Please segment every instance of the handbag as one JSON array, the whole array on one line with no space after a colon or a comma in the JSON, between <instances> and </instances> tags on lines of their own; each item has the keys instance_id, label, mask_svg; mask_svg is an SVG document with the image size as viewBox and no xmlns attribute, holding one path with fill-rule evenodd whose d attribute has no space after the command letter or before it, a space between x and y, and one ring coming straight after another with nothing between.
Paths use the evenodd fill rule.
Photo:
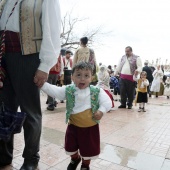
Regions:
<instances>
[{"instance_id":1,"label":"handbag","mask_svg":"<svg viewBox=\"0 0 170 170\"><path fill-rule=\"evenodd\" d=\"M18 133L20 133L24 122L26 117L26 113L22 112L15 112L6 107L3 102L2 102L0 106L0 140L7 141L10 139L11 135Z\"/></svg>"}]
</instances>

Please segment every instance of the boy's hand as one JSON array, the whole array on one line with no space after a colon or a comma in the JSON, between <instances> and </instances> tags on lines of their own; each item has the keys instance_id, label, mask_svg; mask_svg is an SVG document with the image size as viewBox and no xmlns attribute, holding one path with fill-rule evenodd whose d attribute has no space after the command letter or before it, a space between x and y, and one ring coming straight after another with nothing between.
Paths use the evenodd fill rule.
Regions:
<instances>
[{"instance_id":1,"label":"boy's hand","mask_svg":"<svg viewBox=\"0 0 170 170\"><path fill-rule=\"evenodd\" d=\"M104 113L98 110L94 115L94 117L96 120L100 120L102 118L103 114Z\"/></svg>"}]
</instances>

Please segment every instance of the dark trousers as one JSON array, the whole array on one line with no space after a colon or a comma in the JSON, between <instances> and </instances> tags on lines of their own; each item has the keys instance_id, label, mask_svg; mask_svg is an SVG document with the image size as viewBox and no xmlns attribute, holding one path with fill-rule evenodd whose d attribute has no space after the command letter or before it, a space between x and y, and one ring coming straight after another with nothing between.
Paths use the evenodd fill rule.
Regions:
<instances>
[{"instance_id":1,"label":"dark trousers","mask_svg":"<svg viewBox=\"0 0 170 170\"><path fill-rule=\"evenodd\" d=\"M119 84L120 82L120 91L121 101L121 105L126 106L127 98L128 100L128 106L132 106L133 101L134 97L135 89L135 83L131 81L124 79L120 79Z\"/></svg>"},{"instance_id":2,"label":"dark trousers","mask_svg":"<svg viewBox=\"0 0 170 170\"><path fill-rule=\"evenodd\" d=\"M23 126L24 132L25 147L23 152L23 156L25 162L30 162L39 161L39 146L41 131L42 122L42 118L40 102L40 95L38 87L34 83L33 81L35 74L40 62L38 53L30 55L22 56L21 53L8 53L5 57L7 76L4 82L4 87L0 91L0 100L4 101L5 105L14 111L17 111L19 105L22 112L26 112L27 116ZM0 141L0 165L11 163L13 156L13 135L9 141L9 142Z\"/></svg>"},{"instance_id":3,"label":"dark trousers","mask_svg":"<svg viewBox=\"0 0 170 170\"><path fill-rule=\"evenodd\" d=\"M48 79L48 83L53 84L51 85L56 85L58 77L58 74L49 74ZM49 96L48 95L48 99L46 100L48 100L48 104L52 104L52 106L55 102L55 99Z\"/></svg>"},{"instance_id":4,"label":"dark trousers","mask_svg":"<svg viewBox=\"0 0 170 170\"><path fill-rule=\"evenodd\" d=\"M71 72L73 71L69 70L64 70L64 85L68 85L71 84Z\"/></svg>"}]
</instances>

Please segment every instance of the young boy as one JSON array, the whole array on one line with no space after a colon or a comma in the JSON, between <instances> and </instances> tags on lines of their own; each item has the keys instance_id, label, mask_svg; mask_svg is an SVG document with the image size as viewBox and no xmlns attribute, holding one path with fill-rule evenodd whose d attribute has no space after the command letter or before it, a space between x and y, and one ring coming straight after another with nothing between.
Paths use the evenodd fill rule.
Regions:
<instances>
[{"instance_id":1,"label":"young boy","mask_svg":"<svg viewBox=\"0 0 170 170\"><path fill-rule=\"evenodd\" d=\"M112 103L109 97L103 89L93 86L89 85L91 81L92 77L92 72L93 70L91 64L84 62L79 62L73 67L72 72L72 79L74 83L70 85L59 87L46 83L43 85L42 90L50 96L63 100L66 99L66 122L68 125L66 132L65 139L65 149L67 154L71 156L71 161L66 170L75 170L80 162L82 156L82 161L81 170L89 170L90 161L98 156L100 152L100 143L99 124L98 124L104 113L108 112L112 108Z\"/></svg>"}]
</instances>

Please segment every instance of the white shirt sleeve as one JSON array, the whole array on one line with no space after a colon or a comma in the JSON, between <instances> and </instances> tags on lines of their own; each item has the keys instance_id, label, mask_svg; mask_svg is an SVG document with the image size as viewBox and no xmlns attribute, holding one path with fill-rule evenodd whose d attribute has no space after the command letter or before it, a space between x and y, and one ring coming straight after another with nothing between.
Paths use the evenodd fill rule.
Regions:
<instances>
[{"instance_id":1,"label":"white shirt sleeve","mask_svg":"<svg viewBox=\"0 0 170 170\"><path fill-rule=\"evenodd\" d=\"M121 72L120 64L121 66L121 59L120 59L117 66L116 70L114 74L115 76L119 75L117 74Z\"/></svg>"},{"instance_id":2,"label":"white shirt sleeve","mask_svg":"<svg viewBox=\"0 0 170 170\"><path fill-rule=\"evenodd\" d=\"M142 65L142 61L140 57L138 57L137 60L136 65L137 63L137 70L138 72L142 72L142 67L143 69Z\"/></svg>"},{"instance_id":3,"label":"white shirt sleeve","mask_svg":"<svg viewBox=\"0 0 170 170\"><path fill-rule=\"evenodd\" d=\"M55 65L58 55L59 57L60 47L60 39L61 21L60 10L59 1L57 0L44 0L42 7L42 24L43 36L40 53L40 57L39 55L41 61L38 69L47 73L49 72L50 68L54 65Z\"/></svg>"},{"instance_id":4,"label":"white shirt sleeve","mask_svg":"<svg viewBox=\"0 0 170 170\"><path fill-rule=\"evenodd\" d=\"M66 87L65 86L59 87L55 86L57 85L52 85L46 82L47 83L43 83L45 84L41 87L41 90L47 94L48 95L54 98L56 98L60 100L65 100L66 96L65 93L65 89Z\"/></svg>"},{"instance_id":5,"label":"white shirt sleeve","mask_svg":"<svg viewBox=\"0 0 170 170\"><path fill-rule=\"evenodd\" d=\"M98 110L102 112L103 112L103 114L107 113L111 108L112 106L112 102L110 98L104 90L100 88L99 99L99 106L100 106Z\"/></svg>"}]
</instances>

